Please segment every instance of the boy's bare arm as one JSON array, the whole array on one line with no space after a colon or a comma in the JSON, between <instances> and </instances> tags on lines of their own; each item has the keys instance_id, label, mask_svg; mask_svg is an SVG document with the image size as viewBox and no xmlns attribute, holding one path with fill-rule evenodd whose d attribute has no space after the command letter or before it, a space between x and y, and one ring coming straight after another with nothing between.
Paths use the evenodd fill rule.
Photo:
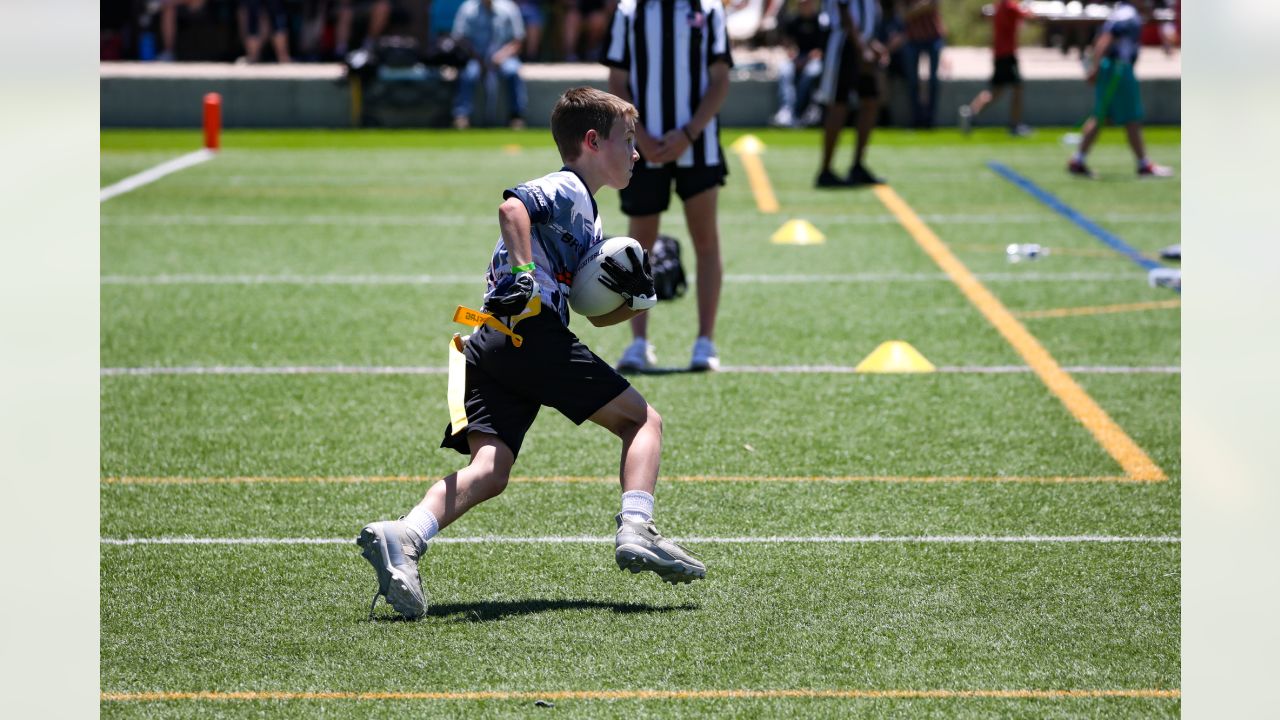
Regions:
<instances>
[{"instance_id":1,"label":"boy's bare arm","mask_svg":"<svg viewBox=\"0 0 1280 720\"><path fill-rule=\"evenodd\" d=\"M512 197L505 200L499 208L499 222L501 235L509 257L510 263L513 267L532 263L531 236L531 224L529 214L523 203L518 198Z\"/></svg>"},{"instance_id":2,"label":"boy's bare arm","mask_svg":"<svg viewBox=\"0 0 1280 720\"><path fill-rule=\"evenodd\" d=\"M1112 41L1112 34L1108 32L1101 35L1095 43L1092 49L1089 68L1086 77L1087 81L1091 83L1095 81L1100 68L1101 61L1105 54L1109 48Z\"/></svg>"},{"instance_id":3,"label":"boy's bare arm","mask_svg":"<svg viewBox=\"0 0 1280 720\"><path fill-rule=\"evenodd\" d=\"M618 324L639 315L645 311L637 311L632 309L625 303L612 311L603 315L588 318L589 322L596 327L605 327Z\"/></svg>"}]
</instances>

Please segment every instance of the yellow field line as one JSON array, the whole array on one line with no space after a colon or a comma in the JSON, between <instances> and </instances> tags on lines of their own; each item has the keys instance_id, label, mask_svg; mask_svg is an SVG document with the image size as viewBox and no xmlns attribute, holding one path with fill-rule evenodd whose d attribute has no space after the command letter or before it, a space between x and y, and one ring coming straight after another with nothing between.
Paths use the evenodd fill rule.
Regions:
<instances>
[{"instance_id":1,"label":"yellow field line","mask_svg":"<svg viewBox=\"0 0 1280 720\"><path fill-rule=\"evenodd\" d=\"M737 151L746 173L748 181L758 208L760 212L772 214L779 211L780 207L775 195L759 154L759 149L755 147L759 143L752 143L748 145L740 146Z\"/></svg>"},{"instance_id":2,"label":"yellow field line","mask_svg":"<svg viewBox=\"0 0 1280 720\"><path fill-rule=\"evenodd\" d=\"M1040 343L986 287L970 272L894 190L887 185L877 185L874 189L878 198L895 216L922 248L996 328L1080 423L1086 427L1100 445L1120 464L1127 476L1140 481L1164 481L1167 476L1152 460L1060 366Z\"/></svg>"},{"instance_id":3,"label":"yellow field line","mask_svg":"<svg viewBox=\"0 0 1280 720\"><path fill-rule=\"evenodd\" d=\"M1008 483L1039 484L1088 483L1144 483L1152 480L1121 475L1109 476L765 476L692 475L688 476L663 476L660 482L693 483L734 483L757 482L780 483ZM341 484L376 483L423 483L434 482L440 478L433 476L234 476L230 477L120 476L101 478L101 483L109 485L184 485L328 483ZM618 483L617 478L600 476L518 476L510 479L511 483Z\"/></svg>"},{"instance_id":4,"label":"yellow field line","mask_svg":"<svg viewBox=\"0 0 1280 720\"><path fill-rule=\"evenodd\" d=\"M1033 311L1022 311L1013 313L1015 317L1026 319L1053 318L1134 312L1153 310L1174 309L1180 308L1180 298L1168 300L1099 306L1053 309Z\"/></svg>"},{"instance_id":5,"label":"yellow field line","mask_svg":"<svg viewBox=\"0 0 1280 720\"><path fill-rule=\"evenodd\" d=\"M217 701L362 700L595 700L766 699L788 698L845 699L1021 699L1044 700L1122 698L1153 699L1181 699L1180 689L1077 689L1055 690L1018 689L1010 690L951 690L947 689L903 690L778 689L770 690L619 690L530 692L522 691L430 692L287 692L265 691L221 692L210 691L190 692L165 692L101 693L100 700L114 702L144 702L194 700Z\"/></svg>"}]
</instances>

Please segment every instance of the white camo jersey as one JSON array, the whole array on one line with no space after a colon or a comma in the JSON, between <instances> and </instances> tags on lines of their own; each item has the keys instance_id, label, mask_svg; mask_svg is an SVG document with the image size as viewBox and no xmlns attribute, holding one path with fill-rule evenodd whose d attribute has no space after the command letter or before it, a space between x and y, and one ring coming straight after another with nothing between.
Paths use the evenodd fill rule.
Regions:
<instances>
[{"instance_id":1,"label":"white camo jersey","mask_svg":"<svg viewBox=\"0 0 1280 720\"><path fill-rule=\"evenodd\" d=\"M515 197L523 203L530 217L532 257L536 267L534 276L540 290L544 311L556 310L565 326L569 324L568 296L574 272L591 247L603 240L602 225L596 204L584 181L572 170L564 168L540 178L531 180L504 191L503 198ZM493 290L497 279L509 274L511 266L504 241L499 237L487 274L486 301Z\"/></svg>"}]
</instances>

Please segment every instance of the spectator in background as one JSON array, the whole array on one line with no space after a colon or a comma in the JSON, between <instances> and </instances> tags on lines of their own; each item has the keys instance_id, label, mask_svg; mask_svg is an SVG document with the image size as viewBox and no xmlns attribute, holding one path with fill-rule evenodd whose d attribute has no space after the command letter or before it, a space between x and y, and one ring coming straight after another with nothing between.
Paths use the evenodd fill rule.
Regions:
<instances>
[{"instance_id":1,"label":"spectator in background","mask_svg":"<svg viewBox=\"0 0 1280 720\"><path fill-rule=\"evenodd\" d=\"M237 9L237 18L245 54L237 61L244 63L259 63L262 47L269 33L277 62L286 64L291 61L289 52L288 33L289 23L283 0L253 0L241 0Z\"/></svg>"},{"instance_id":2,"label":"spectator in background","mask_svg":"<svg viewBox=\"0 0 1280 720\"><path fill-rule=\"evenodd\" d=\"M205 0L160 0L160 22L162 49L155 59L162 62L173 62L176 58L175 52L179 9L194 13L202 8Z\"/></svg>"},{"instance_id":3,"label":"spectator in background","mask_svg":"<svg viewBox=\"0 0 1280 720\"><path fill-rule=\"evenodd\" d=\"M524 60L530 62L535 62L539 59L545 21L542 5L543 0L515 0L520 10L525 29L525 37L521 55Z\"/></svg>"},{"instance_id":4,"label":"spectator in background","mask_svg":"<svg viewBox=\"0 0 1280 720\"><path fill-rule=\"evenodd\" d=\"M828 103L824 123L821 165L815 184L819 189L884 183L883 179L874 175L864 164L866 151L877 120L884 83L882 68L888 51L874 38L879 21L879 0L827 0L828 14L832 21L830 35L824 54L824 72L820 88L821 97ZM849 95L856 91L859 101L856 129L857 133L853 164L846 178L838 176L831 169L836 148L848 114Z\"/></svg>"},{"instance_id":5,"label":"spectator in background","mask_svg":"<svg viewBox=\"0 0 1280 720\"><path fill-rule=\"evenodd\" d=\"M941 17L938 0L903 0L902 16L906 27L907 42L905 46L906 76L913 112L913 125L918 128L933 128L935 121L937 100L939 91L938 69L946 32ZM929 72L927 94L923 98L920 91L919 61L922 54L928 57Z\"/></svg>"},{"instance_id":6,"label":"spectator in background","mask_svg":"<svg viewBox=\"0 0 1280 720\"><path fill-rule=\"evenodd\" d=\"M617 0L561 0L563 9L562 50L565 62L578 62L581 58L591 62L598 61L602 52L605 33L610 19L617 7Z\"/></svg>"},{"instance_id":7,"label":"spectator in background","mask_svg":"<svg viewBox=\"0 0 1280 720\"><path fill-rule=\"evenodd\" d=\"M798 0L795 13L786 13L782 22L782 41L788 56L780 65L778 78L779 108L770 123L780 127L813 126L821 122L821 109L813 100L813 87L822 74L823 48L829 32L829 23L826 14L821 12L817 0Z\"/></svg>"},{"instance_id":8,"label":"spectator in background","mask_svg":"<svg viewBox=\"0 0 1280 720\"><path fill-rule=\"evenodd\" d=\"M1167 177L1173 174L1172 169L1153 163L1146 155L1142 126L1143 110L1138 83L1133 68L1139 52L1142 27L1150 17L1152 8L1150 0L1139 0L1140 12L1133 4L1123 1L1116 3L1101 29L1093 47L1087 70L1087 81L1095 86L1095 108L1082 129L1082 137L1078 150L1069 161L1067 168L1070 174L1090 179L1096 177L1085 163L1086 156L1097 138L1104 120L1125 125L1130 146L1137 162L1136 172L1139 177Z\"/></svg>"},{"instance_id":9,"label":"spectator in background","mask_svg":"<svg viewBox=\"0 0 1280 720\"><path fill-rule=\"evenodd\" d=\"M1019 0L998 0L995 6L993 18L993 48L994 68L989 89L984 89L968 104L960 106L958 110L960 125L965 135L971 131L973 121L990 103L999 98L1007 87L1011 89L1011 101L1009 133L1017 138L1031 135L1031 130L1023 121L1023 86L1017 59L1017 33L1019 25L1023 20L1033 19L1035 14L1020 4Z\"/></svg>"},{"instance_id":10,"label":"spectator in background","mask_svg":"<svg viewBox=\"0 0 1280 720\"><path fill-rule=\"evenodd\" d=\"M455 129L465 129L471 126L472 103L477 83L486 78L488 91L486 102L491 111L495 104L496 75L506 84L508 91L509 125L514 129L522 129L525 125L524 117L527 103L526 89L520 71L522 65L519 55L525 34L520 11L512 0L466 0L459 9L453 25L453 37L469 51L471 58L460 74L453 112Z\"/></svg>"},{"instance_id":11,"label":"spectator in background","mask_svg":"<svg viewBox=\"0 0 1280 720\"><path fill-rule=\"evenodd\" d=\"M370 49L386 30L391 18L392 6L391 0L368 0L357 3L368 8L368 27L362 45L365 49ZM334 31L335 41L334 50L340 59L349 52L357 0L338 0Z\"/></svg>"}]
</instances>

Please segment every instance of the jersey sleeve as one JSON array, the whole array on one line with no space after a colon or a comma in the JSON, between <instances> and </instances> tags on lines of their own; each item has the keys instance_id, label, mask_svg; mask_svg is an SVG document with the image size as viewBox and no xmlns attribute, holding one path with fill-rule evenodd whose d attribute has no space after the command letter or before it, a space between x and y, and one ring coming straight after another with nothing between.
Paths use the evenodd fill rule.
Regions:
<instances>
[{"instance_id":1,"label":"jersey sleeve","mask_svg":"<svg viewBox=\"0 0 1280 720\"><path fill-rule=\"evenodd\" d=\"M609 23L609 33L604 54L601 63L609 67L625 70L630 70L631 59L630 36L630 17L619 2Z\"/></svg>"},{"instance_id":2,"label":"jersey sleeve","mask_svg":"<svg viewBox=\"0 0 1280 720\"><path fill-rule=\"evenodd\" d=\"M727 31L724 5L718 0L707 5L708 26L711 33L708 63L723 62L730 68L734 66L731 54Z\"/></svg>"},{"instance_id":3,"label":"jersey sleeve","mask_svg":"<svg viewBox=\"0 0 1280 720\"><path fill-rule=\"evenodd\" d=\"M548 223L552 218L554 206L554 199L548 196L544 189L536 185L525 183L504 191L503 196L504 200L514 197L521 201L528 213L532 225L543 225Z\"/></svg>"}]
</instances>

